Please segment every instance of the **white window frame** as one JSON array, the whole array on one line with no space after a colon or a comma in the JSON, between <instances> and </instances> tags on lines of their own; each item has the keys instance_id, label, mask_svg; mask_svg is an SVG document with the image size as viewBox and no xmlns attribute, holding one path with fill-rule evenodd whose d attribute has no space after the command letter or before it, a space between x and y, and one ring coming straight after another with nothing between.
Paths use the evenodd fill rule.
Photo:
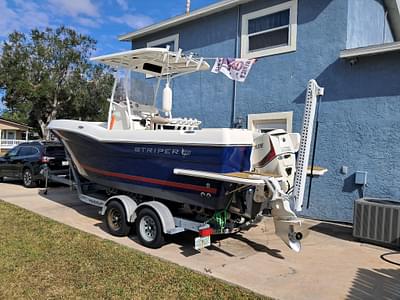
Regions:
<instances>
[{"instance_id":1,"label":"white window frame","mask_svg":"<svg viewBox=\"0 0 400 300\"><path fill-rule=\"evenodd\" d=\"M248 117L248 129L252 131L256 131L257 130L255 126L254 125L258 122L263 123L261 122L272 120L270 121L277 120L286 120L286 130L289 134L290 133L292 132L293 112L294 111L289 111L285 112L275 112L269 113L249 114Z\"/></svg>"},{"instance_id":2,"label":"white window frame","mask_svg":"<svg viewBox=\"0 0 400 300\"><path fill-rule=\"evenodd\" d=\"M174 42L174 49L169 49L172 51L178 51L179 47L179 34L175 34L163 38L147 42L147 47L157 47L157 45L163 44L171 42Z\"/></svg>"},{"instance_id":3,"label":"white window frame","mask_svg":"<svg viewBox=\"0 0 400 300\"><path fill-rule=\"evenodd\" d=\"M246 14L242 16L241 48L241 57L244 58L251 59L261 57L296 51L297 35L297 20L298 0L291 0L284 3ZM289 29L289 37L288 39L289 45L273 47L268 48L250 52L248 51L249 47L249 43L248 26L249 20L283 11L288 9L290 10L289 23L288 27ZM262 31L262 33L273 31L287 27L288 26L284 26ZM256 33L260 34L261 32Z\"/></svg>"},{"instance_id":4,"label":"white window frame","mask_svg":"<svg viewBox=\"0 0 400 300\"><path fill-rule=\"evenodd\" d=\"M15 130L5 130L6 134L5 136L7 137L4 139L8 140L13 140L11 141L16 140L17 140L17 131ZM12 133L13 134L13 138L11 139L9 139L9 133Z\"/></svg>"}]
</instances>

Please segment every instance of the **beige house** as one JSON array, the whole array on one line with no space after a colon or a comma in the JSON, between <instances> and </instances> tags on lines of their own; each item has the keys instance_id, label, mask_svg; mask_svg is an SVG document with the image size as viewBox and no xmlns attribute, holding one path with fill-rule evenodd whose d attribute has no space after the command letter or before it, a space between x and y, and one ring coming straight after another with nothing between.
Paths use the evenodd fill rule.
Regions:
<instances>
[{"instance_id":1,"label":"beige house","mask_svg":"<svg viewBox=\"0 0 400 300\"><path fill-rule=\"evenodd\" d=\"M28 141L29 132L32 128L26 125L21 124L16 122L0 118L0 154L3 154L20 143Z\"/></svg>"}]
</instances>

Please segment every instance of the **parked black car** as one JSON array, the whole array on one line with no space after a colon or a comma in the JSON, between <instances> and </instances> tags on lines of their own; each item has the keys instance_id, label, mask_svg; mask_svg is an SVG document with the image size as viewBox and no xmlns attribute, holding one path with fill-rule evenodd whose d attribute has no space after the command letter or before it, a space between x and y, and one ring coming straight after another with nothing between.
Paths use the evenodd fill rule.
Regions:
<instances>
[{"instance_id":1,"label":"parked black car","mask_svg":"<svg viewBox=\"0 0 400 300\"><path fill-rule=\"evenodd\" d=\"M34 187L40 181L44 180L44 176L41 174L41 170L47 165L47 166L52 174L63 175L67 175L69 166L66 157L65 149L61 143L53 142L27 142L19 145L12 149L2 157L0 157L0 182L6 177L22 179L24 187Z\"/></svg>"}]
</instances>

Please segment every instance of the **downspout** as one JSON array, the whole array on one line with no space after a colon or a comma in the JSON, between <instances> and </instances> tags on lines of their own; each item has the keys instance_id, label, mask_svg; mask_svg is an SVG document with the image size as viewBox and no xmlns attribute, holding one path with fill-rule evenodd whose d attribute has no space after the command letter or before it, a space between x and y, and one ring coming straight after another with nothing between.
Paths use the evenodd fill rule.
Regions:
<instances>
[{"instance_id":1,"label":"downspout","mask_svg":"<svg viewBox=\"0 0 400 300\"><path fill-rule=\"evenodd\" d=\"M383 39L382 43L385 43L386 39L386 23L388 20L388 11L385 9L383 24Z\"/></svg>"},{"instance_id":2,"label":"downspout","mask_svg":"<svg viewBox=\"0 0 400 300\"><path fill-rule=\"evenodd\" d=\"M231 127L235 127L236 112L236 108L237 88L237 81L233 80L233 89L232 106L231 125ZM238 5L237 10L237 24L235 49L234 57L237 58L239 54L240 33L240 5Z\"/></svg>"}]
</instances>

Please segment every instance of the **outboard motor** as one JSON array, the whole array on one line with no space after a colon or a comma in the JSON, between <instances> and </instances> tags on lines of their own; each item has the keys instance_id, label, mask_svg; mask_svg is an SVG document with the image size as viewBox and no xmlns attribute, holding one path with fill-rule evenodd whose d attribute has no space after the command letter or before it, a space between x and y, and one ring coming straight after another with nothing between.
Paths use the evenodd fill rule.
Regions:
<instances>
[{"instance_id":1,"label":"outboard motor","mask_svg":"<svg viewBox=\"0 0 400 300\"><path fill-rule=\"evenodd\" d=\"M307 89L304 114L303 119L303 127L301 136L298 134L287 133L283 130L273 130L263 134L259 133L255 133L254 140L255 143L252 154L252 171L257 174L260 178L265 177L265 186L260 186L255 189L254 202L260 202L264 200L271 210L271 215L274 220L276 234L292 249L298 252L301 246L300 241L306 236L308 231L303 227L292 208L293 207L297 212L302 210L303 199L310 151L314 124L314 120L318 98L324 94L324 88L319 87L315 80L310 80ZM297 164L295 157L295 152L298 152Z\"/></svg>"},{"instance_id":2,"label":"outboard motor","mask_svg":"<svg viewBox=\"0 0 400 300\"><path fill-rule=\"evenodd\" d=\"M281 185L282 191L287 192L293 187L295 173L296 163L295 153L298 151L300 143L300 135L297 133L288 133L281 129L276 129L256 136L254 140L255 144L252 156L252 166L253 172L263 175L278 177L282 178Z\"/></svg>"}]
</instances>

